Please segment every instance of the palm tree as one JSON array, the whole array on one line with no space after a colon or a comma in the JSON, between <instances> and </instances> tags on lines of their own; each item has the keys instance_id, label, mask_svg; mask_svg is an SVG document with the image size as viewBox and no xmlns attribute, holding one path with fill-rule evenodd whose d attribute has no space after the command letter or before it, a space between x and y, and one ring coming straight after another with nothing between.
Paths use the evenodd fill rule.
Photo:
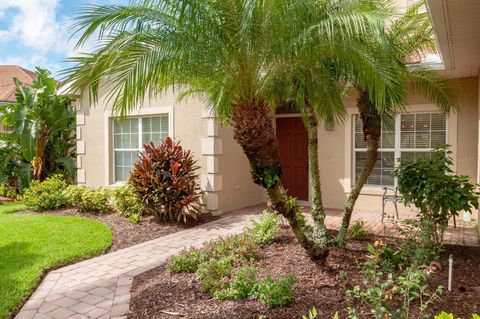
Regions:
<instances>
[{"instance_id":1,"label":"palm tree","mask_svg":"<svg viewBox=\"0 0 480 319\"><path fill-rule=\"evenodd\" d=\"M343 47L344 52L349 58L356 57L352 65L346 66L342 63L337 63L339 56L339 47L327 55L328 50L323 51L324 56L320 59L317 54L312 54L308 57L300 57L298 49L293 56L291 65L300 64L299 70L281 68L282 72L275 84L283 83L273 90L277 95L278 104L287 103L286 107L296 109L300 114L307 132L308 148L308 160L309 178L312 195L312 205L313 229L318 238L322 238L326 248L331 243L328 237L325 222L326 214L323 204L318 153L318 128L319 122L343 122L347 116L343 103L343 99L347 92L342 80L346 74L351 74L357 70L362 70L364 76L357 79L365 82L366 87L369 83L375 83L371 78L376 78L380 88L384 88L401 85L391 75L393 71L389 69L389 65L383 65L384 61L378 61L368 58L366 52L369 48L358 43L356 47L352 45L354 39L350 39L348 48ZM383 94L383 90L376 90L375 92ZM379 96L378 103L382 103Z\"/></svg>"},{"instance_id":2,"label":"palm tree","mask_svg":"<svg viewBox=\"0 0 480 319\"><path fill-rule=\"evenodd\" d=\"M378 151L382 125L389 125L389 121L397 110L401 109L407 104L408 92L417 92L423 95L438 106L442 111L447 113L458 109L456 92L449 84L447 80L436 72L417 62L426 52L435 52L436 46L433 29L427 12L419 13L419 9L424 5L423 0L410 8L407 12L397 19L393 23L387 30L385 36L388 46L384 52L383 43L370 42L378 58L384 58L395 67L397 76L403 87L396 90L386 90L386 101L390 102L380 106L369 98L372 94L369 89L364 87L354 79L352 84L359 90L359 96L357 100L357 107L363 126L364 139L367 146L367 157L362 172L352 188L345 207L341 227L337 239L339 246L345 246L345 240L354 206L362 189L374 167L379 155Z\"/></svg>"},{"instance_id":3,"label":"palm tree","mask_svg":"<svg viewBox=\"0 0 480 319\"><path fill-rule=\"evenodd\" d=\"M377 12L377 0L357 1L323 0L209 0L203 1L181 0L144 1L123 5L85 6L78 14L72 30L82 33L78 45L98 34L98 49L92 53L72 58L76 65L66 71L67 78L72 84L72 89L87 89L94 101L98 98L99 87L107 82L111 89L109 95L113 100L113 111L124 116L147 96L161 93L165 90L173 87L181 92L181 96L199 93L220 119L227 119L233 128L235 140L240 144L250 163L252 180L265 189L276 211L287 219L296 237L312 258L320 258L326 255L326 250L314 230L305 220L295 199L288 196L280 181L281 169L277 142L273 124L275 104L269 99L268 91L274 72L283 61L293 44L313 46L314 41L320 41L333 48L340 39L334 36L341 33L345 43L350 35L358 34L379 24L383 16ZM295 26L295 20L302 21L312 12L320 13L312 23L298 30L281 26Z\"/></svg>"}]
</instances>

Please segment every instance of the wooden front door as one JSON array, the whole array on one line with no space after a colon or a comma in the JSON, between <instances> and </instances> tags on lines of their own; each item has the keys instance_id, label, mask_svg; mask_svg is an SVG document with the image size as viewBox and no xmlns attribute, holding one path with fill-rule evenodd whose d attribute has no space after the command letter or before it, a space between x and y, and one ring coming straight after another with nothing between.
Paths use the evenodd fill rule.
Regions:
<instances>
[{"instance_id":1,"label":"wooden front door","mask_svg":"<svg viewBox=\"0 0 480 319\"><path fill-rule=\"evenodd\" d=\"M286 118L276 118L276 132L279 145L279 150L282 170L281 182L288 191L288 194L300 200L308 200L308 179L308 149L307 132L300 117L290 117Z\"/></svg>"}]
</instances>

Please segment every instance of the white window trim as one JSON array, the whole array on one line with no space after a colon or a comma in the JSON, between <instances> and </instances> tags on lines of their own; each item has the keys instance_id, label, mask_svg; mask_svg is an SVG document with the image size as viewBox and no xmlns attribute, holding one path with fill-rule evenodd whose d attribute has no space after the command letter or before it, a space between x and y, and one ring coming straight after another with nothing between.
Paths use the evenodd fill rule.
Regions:
<instances>
[{"instance_id":1,"label":"white window trim","mask_svg":"<svg viewBox=\"0 0 480 319\"><path fill-rule=\"evenodd\" d=\"M353 115L358 114L356 107L347 108L348 121L344 126L345 141L344 145L345 154L345 158L343 186L344 190L347 194L351 192L352 182L355 178L354 155L354 138ZM457 163L456 159L457 155L457 113L452 111L447 117L446 129L447 143L451 145L452 157L454 161L452 169L455 171L457 170ZM398 115L404 114L421 113L436 113L441 112L435 104L415 104L407 106L403 112L398 113ZM383 192L382 186L366 186L361 191L361 195L381 195ZM401 116L396 116L396 120L397 122ZM397 159L399 154L395 154ZM396 136L395 138L401 138Z\"/></svg>"},{"instance_id":2,"label":"white window trim","mask_svg":"<svg viewBox=\"0 0 480 319\"><path fill-rule=\"evenodd\" d=\"M123 182L114 183L114 166L113 159L114 161L113 150L113 129L112 118L118 117L110 111L106 111L104 114L104 133L105 139L104 143L105 159L105 178L104 182L105 186L112 186L125 184ZM127 117L133 117L137 118L139 117L168 115L168 136L174 139L174 117L173 106L164 106L162 107L152 107L136 109L128 113Z\"/></svg>"}]
</instances>

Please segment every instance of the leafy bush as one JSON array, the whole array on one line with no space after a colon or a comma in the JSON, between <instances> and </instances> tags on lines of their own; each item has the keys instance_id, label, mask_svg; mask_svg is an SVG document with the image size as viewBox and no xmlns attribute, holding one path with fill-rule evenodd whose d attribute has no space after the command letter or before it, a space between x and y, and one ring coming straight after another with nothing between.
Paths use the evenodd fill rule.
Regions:
<instances>
[{"instance_id":1,"label":"leafy bush","mask_svg":"<svg viewBox=\"0 0 480 319\"><path fill-rule=\"evenodd\" d=\"M123 216L128 218L132 223L136 223L140 222L144 211L144 207L139 197L134 188L130 183L126 183L126 184L116 188L113 191L113 205L116 211Z\"/></svg>"},{"instance_id":2,"label":"leafy bush","mask_svg":"<svg viewBox=\"0 0 480 319\"><path fill-rule=\"evenodd\" d=\"M270 243L274 241L276 235L280 229L279 226L280 217L276 214L266 210L264 210L261 215L258 222L253 216L250 220L250 225L245 227L245 233L252 238L254 243L259 244L266 243Z\"/></svg>"},{"instance_id":3,"label":"leafy bush","mask_svg":"<svg viewBox=\"0 0 480 319\"><path fill-rule=\"evenodd\" d=\"M295 279L291 276L284 276L276 277L266 274L264 278L258 278L259 270L251 265L251 261L258 258L256 244L249 234L241 234L217 239L209 242L201 249L192 248L170 258L168 262L168 270L172 272L195 272L201 280L203 292L207 293L220 300L231 300L249 297L258 299L269 307L284 306L294 299L291 287ZM270 226L261 228L262 234L271 233L270 229L275 228ZM272 222L272 218L268 217L264 219L268 225L278 225ZM267 227L269 231L263 232Z\"/></svg>"},{"instance_id":4,"label":"leafy bush","mask_svg":"<svg viewBox=\"0 0 480 319\"><path fill-rule=\"evenodd\" d=\"M367 268L361 272L365 275L362 286L356 286L351 290L347 291L347 297L357 299L369 307L374 318L378 319L389 318L410 318L410 313L417 305L419 314L418 318L432 317L426 314L426 310L430 304L439 298L444 288L440 286L435 290L430 292L426 283L426 278L422 270L414 266L406 268L400 275L387 274L387 276L382 272L375 269ZM350 309L351 314L356 314L355 309Z\"/></svg>"},{"instance_id":5,"label":"leafy bush","mask_svg":"<svg viewBox=\"0 0 480 319\"><path fill-rule=\"evenodd\" d=\"M236 256L245 260L250 260L258 258L257 252L256 245L253 241L249 236L244 234L222 237L215 240L211 241L206 244L204 249L209 257L209 259L214 258L220 258L231 255Z\"/></svg>"},{"instance_id":6,"label":"leafy bush","mask_svg":"<svg viewBox=\"0 0 480 319\"><path fill-rule=\"evenodd\" d=\"M18 195L18 194L15 189L8 185L0 185L0 196L1 196L13 199L17 199Z\"/></svg>"},{"instance_id":7,"label":"leafy bush","mask_svg":"<svg viewBox=\"0 0 480 319\"><path fill-rule=\"evenodd\" d=\"M256 247L252 240L248 236L242 235L235 235L210 241L201 249L192 248L182 251L179 255L173 256L169 259L168 268L171 272L186 272L190 273L194 272L204 263L214 260L230 257L238 263L255 259L258 257L256 253Z\"/></svg>"},{"instance_id":8,"label":"leafy bush","mask_svg":"<svg viewBox=\"0 0 480 319\"><path fill-rule=\"evenodd\" d=\"M348 230L347 237L354 240L364 239L369 237L369 233L365 230L364 225L365 227L365 222L361 220L357 220Z\"/></svg>"},{"instance_id":9,"label":"leafy bush","mask_svg":"<svg viewBox=\"0 0 480 319\"><path fill-rule=\"evenodd\" d=\"M202 279L202 290L207 293L212 294L224 288L225 283L224 278L228 277L232 274L233 270L236 260L235 256L228 256L217 259L211 259L201 264L195 273Z\"/></svg>"},{"instance_id":10,"label":"leafy bush","mask_svg":"<svg viewBox=\"0 0 480 319\"><path fill-rule=\"evenodd\" d=\"M294 300L294 294L293 296L292 286L295 281L295 277L292 275L288 275L284 276L274 277L271 275L267 275L259 281L256 296L261 302L265 304L270 308L280 307L288 304Z\"/></svg>"},{"instance_id":11,"label":"leafy bush","mask_svg":"<svg viewBox=\"0 0 480 319\"><path fill-rule=\"evenodd\" d=\"M448 223L449 219L453 216L458 216L460 211L467 211L471 212L472 208L478 209L479 204L477 186L469 182L468 176L463 176L455 175L450 167L454 164L451 155L451 151L446 147L442 147L437 149L431 153L431 158L422 158L413 163L411 162L402 162L395 172L398 182L399 190L403 198L405 203L410 203L415 205L420 211L420 218L432 221L435 229L432 235L435 242L440 243L443 239L443 233Z\"/></svg>"},{"instance_id":12,"label":"leafy bush","mask_svg":"<svg viewBox=\"0 0 480 319\"><path fill-rule=\"evenodd\" d=\"M396 250L389 245L381 241L375 241L373 245L369 243L366 248L368 255L367 254L368 261L363 264L364 268L381 269L387 272L393 272L401 267L405 262L405 257L402 250Z\"/></svg>"},{"instance_id":13,"label":"leafy bush","mask_svg":"<svg viewBox=\"0 0 480 319\"><path fill-rule=\"evenodd\" d=\"M433 239L434 238L433 233L435 229L432 221L425 219L421 220L410 220L405 222L402 227L398 227L398 232L402 235L403 239L401 243L401 249L403 256L407 259L409 264L418 266L430 264L438 258L438 255L443 248L442 245L437 244Z\"/></svg>"},{"instance_id":14,"label":"leafy bush","mask_svg":"<svg viewBox=\"0 0 480 319\"><path fill-rule=\"evenodd\" d=\"M208 260L208 257L206 253L192 247L191 249L184 251L180 254L171 257L168 262L168 271L178 273L183 272L192 273L196 271L201 264Z\"/></svg>"},{"instance_id":15,"label":"leafy bush","mask_svg":"<svg viewBox=\"0 0 480 319\"><path fill-rule=\"evenodd\" d=\"M201 196L200 188L197 182L197 176L195 172L198 168L194 159L190 152L182 148L179 143L175 143L169 137L160 145L156 147L153 143L144 145L144 152L140 155L130 176L129 180L139 195L147 211L164 220L173 220L186 222L188 217L196 220L201 211L201 206L200 202Z\"/></svg>"},{"instance_id":16,"label":"leafy bush","mask_svg":"<svg viewBox=\"0 0 480 319\"><path fill-rule=\"evenodd\" d=\"M67 200L68 204L75 207L83 212L100 213L105 213L109 211L110 207L110 191L104 187L95 189L85 186L80 186L72 185L63 191L63 195Z\"/></svg>"},{"instance_id":17,"label":"leafy bush","mask_svg":"<svg viewBox=\"0 0 480 319\"><path fill-rule=\"evenodd\" d=\"M42 182L32 181L28 189L26 189L22 197L22 201L28 208L36 211L51 210L59 208L67 203L67 201L63 193L63 191L67 188L67 184L60 175L55 175L48 178Z\"/></svg>"},{"instance_id":18,"label":"leafy bush","mask_svg":"<svg viewBox=\"0 0 480 319\"><path fill-rule=\"evenodd\" d=\"M214 298L221 300L228 300L241 299L249 297L256 298L266 305L270 308L284 306L293 301L294 298L292 290L292 286L295 281L295 277L291 275L275 277L267 273L263 278L258 278L259 269L248 265L231 270L230 276L223 277L223 283L218 284L223 285L223 289L214 291Z\"/></svg>"},{"instance_id":19,"label":"leafy bush","mask_svg":"<svg viewBox=\"0 0 480 319\"><path fill-rule=\"evenodd\" d=\"M226 300L243 299L255 295L256 290L258 285L257 282L257 276L259 272L258 268L250 266L244 266L235 269L229 277L223 277L224 284L224 288L221 290L215 291L214 296L217 299L222 300Z\"/></svg>"}]
</instances>

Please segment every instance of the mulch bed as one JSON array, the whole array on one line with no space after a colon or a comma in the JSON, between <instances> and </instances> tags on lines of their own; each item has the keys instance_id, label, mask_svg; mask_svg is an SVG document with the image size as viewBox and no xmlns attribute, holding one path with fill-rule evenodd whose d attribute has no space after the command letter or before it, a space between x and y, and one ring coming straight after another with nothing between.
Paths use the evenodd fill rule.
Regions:
<instances>
[{"instance_id":1,"label":"mulch bed","mask_svg":"<svg viewBox=\"0 0 480 319\"><path fill-rule=\"evenodd\" d=\"M365 241L350 242L345 251L333 248L326 260L320 263L314 262L307 256L289 230L283 230L274 244L260 247L261 259L254 265L275 275L294 274L297 279L294 287L295 301L288 306L269 310L256 300L245 300L220 302L201 292L200 281L195 274L171 274L162 266L135 277L133 285L129 319L163 318L248 319L256 319L262 314L265 319L274 318L301 318L314 306L317 310L319 319L331 318L338 310L341 318L346 318L345 309L349 306L356 306L360 318L371 318L368 309L346 298L345 291L360 283L362 279L358 264L365 260ZM442 256L441 261L443 268L432 280L433 285L446 285L448 256L452 252L455 261L454 282L454 292L445 292L441 300L434 307L434 312L451 311L458 317L470 318L472 313L480 310L480 279L478 268L480 261L480 249L448 246ZM344 271L347 275L347 280L342 280ZM371 237L369 242L379 238Z\"/></svg>"},{"instance_id":2,"label":"mulch bed","mask_svg":"<svg viewBox=\"0 0 480 319\"><path fill-rule=\"evenodd\" d=\"M14 202L12 201L15 201L11 198L0 196L0 203Z\"/></svg>"},{"instance_id":3,"label":"mulch bed","mask_svg":"<svg viewBox=\"0 0 480 319\"><path fill-rule=\"evenodd\" d=\"M191 221L186 224L182 223L168 222L159 221L151 216L144 217L140 223L136 224L131 223L128 219L115 213L103 214L95 214L79 212L75 209L59 209L61 210L50 211L39 213L28 211L21 212L20 214L49 214L63 216L77 216L84 217L99 221L110 227L114 238L113 243L107 252L111 252L138 244L197 226L201 224L215 220L220 218L209 214L203 214L198 221Z\"/></svg>"}]
</instances>

